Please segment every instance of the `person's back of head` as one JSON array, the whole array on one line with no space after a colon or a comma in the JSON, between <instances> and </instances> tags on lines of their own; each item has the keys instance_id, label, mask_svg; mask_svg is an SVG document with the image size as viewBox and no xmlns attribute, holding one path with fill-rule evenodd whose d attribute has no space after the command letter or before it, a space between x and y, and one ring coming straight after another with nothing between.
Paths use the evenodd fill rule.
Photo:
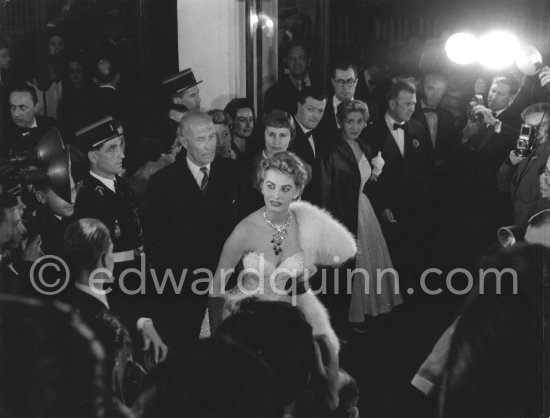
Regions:
<instances>
[{"instance_id":1,"label":"person's back of head","mask_svg":"<svg viewBox=\"0 0 550 418\"><path fill-rule=\"evenodd\" d=\"M94 71L94 80L98 86L109 85L116 86L120 78L120 73L115 61L109 58L103 58L98 60L95 66Z\"/></svg>"},{"instance_id":2,"label":"person's back of head","mask_svg":"<svg viewBox=\"0 0 550 418\"><path fill-rule=\"evenodd\" d=\"M294 402L299 395L304 392L309 382L314 362L314 343L311 325L307 322L299 309L286 302L272 301L263 301L252 298L247 298L241 301L236 311L222 322L216 331L216 335L229 337L246 346L259 355L268 365L279 379L285 400L287 404Z\"/></svg>"},{"instance_id":3,"label":"person's back of head","mask_svg":"<svg viewBox=\"0 0 550 418\"><path fill-rule=\"evenodd\" d=\"M112 243L109 230L101 221L91 218L84 218L70 224L65 231L64 236L64 259L67 263L73 274L77 274L85 272L91 272L95 270L102 259L102 264L112 263L112 260L107 260L107 254L112 247Z\"/></svg>"},{"instance_id":4,"label":"person's back of head","mask_svg":"<svg viewBox=\"0 0 550 418\"><path fill-rule=\"evenodd\" d=\"M94 339L93 334L65 304L46 304L33 299L0 296L0 413L13 418L52 417L104 417L105 399L104 371L103 367L104 353L100 344Z\"/></svg>"},{"instance_id":5,"label":"person's back of head","mask_svg":"<svg viewBox=\"0 0 550 418\"><path fill-rule=\"evenodd\" d=\"M214 337L197 341L185 347L180 351L173 354L150 373L140 400L143 410L143 418L165 418L180 417L184 418L247 417L281 417L283 413L283 403L278 392L275 378L265 363L250 351L227 339Z\"/></svg>"},{"instance_id":6,"label":"person's back of head","mask_svg":"<svg viewBox=\"0 0 550 418\"><path fill-rule=\"evenodd\" d=\"M470 299L457 323L444 372L442 387L440 394L440 417L486 417L490 416L525 417L541 416L543 395L543 302L548 300L545 290L544 266L548 259L548 252L542 246L518 245L502 250L497 254L483 260L481 264L482 271L496 270L480 279L479 289Z\"/></svg>"}]
</instances>

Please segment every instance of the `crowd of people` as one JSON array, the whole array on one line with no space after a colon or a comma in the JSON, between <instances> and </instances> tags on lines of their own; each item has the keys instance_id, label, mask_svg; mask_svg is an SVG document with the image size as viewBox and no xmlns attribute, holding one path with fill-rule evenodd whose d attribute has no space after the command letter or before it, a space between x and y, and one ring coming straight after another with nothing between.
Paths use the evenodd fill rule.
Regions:
<instances>
[{"instance_id":1,"label":"crowd of people","mask_svg":"<svg viewBox=\"0 0 550 418\"><path fill-rule=\"evenodd\" d=\"M303 42L290 43L284 52L286 72L266 91L261 115L247 98L234 98L222 109L203 109L198 80L189 68L163 80L157 87L166 100L150 121L135 121L129 106L128 69L112 45L84 58L66 55L63 33L55 31L48 40L48 82L12 70L9 44L0 40L0 152L3 158L20 162L40 148L43 138L58 129L71 160L65 178L71 193L62 194L52 174L13 185L13 176L2 180L0 214L0 416L123 416L127 417L302 416L357 417L360 392L350 370L339 369L339 354L356 334L364 334L370 318L388 314L423 288L421 278L427 269L511 268L520 276L520 292L506 281L499 297L500 281L472 291L458 318L444 334L411 383L423 393L440 398L439 416L539 416L543 407L543 381L548 371L541 367L543 338L546 250L550 243L550 148L548 144L550 68L545 67L534 77L512 71L477 81L463 96L468 98L461 109L444 107L453 76L441 70L390 69L388 62L372 62L359 70L353 57L333 60L329 89L311 74L311 52ZM44 256L55 256L68 268L67 284L58 292L51 291L60 281L42 263ZM506 249L494 249L510 225L517 235L501 239Z\"/></svg>"}]
</instances>

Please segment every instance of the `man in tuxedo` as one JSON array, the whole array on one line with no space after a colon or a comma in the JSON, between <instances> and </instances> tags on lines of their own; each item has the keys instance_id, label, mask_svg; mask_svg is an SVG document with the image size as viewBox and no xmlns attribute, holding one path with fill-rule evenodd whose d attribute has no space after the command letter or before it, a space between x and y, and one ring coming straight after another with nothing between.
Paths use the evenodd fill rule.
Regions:
<instances>
[{"instance_id":1,"label":"man in tuxedo","mask_svg":"<svg viewBox=\"0 0 550 418\"><path fill-rule=\"evenodd\" d=\"M461 197L457 195L456 179L454 172L458 141L453 116L448 110L441 107L440 105L447 90L447 80L443 74L436 72L427 72L422 76L421 89L414 112L411 118L420 122L429 136L430 141L428 143L431 149L433 157L433 191L431 204L435 217L433 221L437 242L441 243L437 248L448 248L449 238L452 234L449 229L455 216L456 202ZM444 261L445 254L434 255L435 266Z\"/></svg>"},{"instance_id":2,"label":"man in tuxedo","mask_svg":"<svg viewBox=\"0 0 550 418\"><path fill-rule=\"evenodd\" d=\"M326 96L321 91L311 87L305 87L300 93L297 105L297 111L294 117L296 129L295 137L289 149L305 161L311 167L311 171L312 178L302 194L302 199L318 205L322 204L321 199L320 176L321 162L327 151L325 140L321 132L316 129L324 114L327 101Z\"/></svg>"},{"instance_id":3,"label":"man in tuxedo","mask_svg":"<svg viewBox=\"0 0 550 418\"><path fill-rule=\"evenodd\" d=\"M432 148L434 157L434 169L439 173L443 173L449 169L450 159L453 153L454 142L457 138L454 129L454 121L451 113L440 106L443 98L447 90L447 80L443 74L434 72L428 72L423 75L422 82L422 90L419 102L418 100L412 118L422 123L430 138L430 144Z\"/></svg>"},{"instance_id":4,"label":"man in tuxedo","mask_svg":"<svg viewBox=\"0 0 550 418\"><path fill-rule=\"evenodd\" d=\"M353 100L357 84L358 78L357 67L350 61L347 60L338 61L332 66L331 73L331 81L334 91L334 95L330 96L327 101L327 107L319 126L319 130L325 133L329 146L335 146L338 141L338 132L339 128L336 116L337 108L340 103L345 100Z\"/></svg>"},{"instance_id":5,"label":"man in tuxedo","mask_svg":"<svg viewBox=\"0 0 550 418\"><path fill-rule=\"evenodd\" d=\"M233 160L216 157L216 132L211 117L206 113L194 110L185 114L180 122L179 133L180 139L187 152L185 157L161 170L151 177L145 199L145 224L146 251L159 281L164 277L174 277L174 282L168 281L164 289L154 302L159 314L154 318L170 347L176 349L185 343L199 337L202 322L205 316L210 281L215 273L223 245L236 223L240 184L238 170Z\"/></svg>"},{"instance_id":6,"label":"man in tuxedo","mask_svg":"<svg viewBox=\"0 0 550 418\"><path fill-rule=\"evenodd\" d=\"M26 84L17 86L11 91L9 100L12 122L8 128L6 147L2 151L5 153L11 151L17 153L34 149L42 137L53 127L55 127L55 121L50 118L38 115L37 113L39 109L37 93L34 87Z\"/></svg>"},{"instance_id":7,"label":"man in tuxedo","mask_svg":"<svg viewBox=\"0 0 550 418\"><path fill-rule=\"evenodd\" d=\"M312 86L312 82L309 75L309 69L311 62L311 57L309 51L303 43L296 42L289 44L284 62L288 73L280 77L278 81L267 90L264 101L264 111L267 112L273 109L280 109L294 115L297 109L296 104L298 101L300 93L304 87Z\"/></svg>"},{"instance_id":8,"label":"man in tuxedo","mask_svg":"<svg viewBox=\"0 0 550 418\"><path fill-rule=\"evenodd\" d=\"M481 250L495 240L497 228L503 225L509 225L512 221L512 205L508 195L499 191L498 187L497 176L499 169L508 156L511 150L515 149L521 123L521 116L515 111L509 108L518 89L517 79L507 77L495 77L488 94L488 107L481 105L474 106L472 110L473 115L477 115L481 121L473 117L469 119L463 130L463 136L461 141L460 158L462 187L461 193L463 206L460 211L466 216L465 223L473 228L467 234L475 236L480 246L477 250Z\"/></svg>"},{"instance_id":9,"label":"man in tuxedo","mask_svg":"<svg viewBox=\"0 0 550 418\"><path fill-rule=\"evenodd\" d=\"M373 205L381 220L381 224L395 265L402 278L410 273L411 284L416 283L414 275L418 274L426 264L427 246L430 240L429 227L431 216L429 201L432 188L431 181L432 158L429 138L421 123L411 119L416 103L416 90L413 84L404 80L398 80L390 88L388 95L388 109L383 117L367 128L367 138L373 142L373 148L380 150L385 163L383 170L378 179L380 187L379 197L373 200Z\"/></svg>"}]
</instances>

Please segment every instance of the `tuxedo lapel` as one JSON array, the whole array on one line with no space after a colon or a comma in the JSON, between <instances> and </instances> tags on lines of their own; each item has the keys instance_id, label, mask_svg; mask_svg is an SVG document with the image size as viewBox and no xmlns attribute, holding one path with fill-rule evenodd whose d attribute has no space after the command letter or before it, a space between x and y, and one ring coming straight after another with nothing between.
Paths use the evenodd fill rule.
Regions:
<instances>
[{"instance_id":1,"label":"tuxedo lapel","mask_svg":"<svg viewBox=\"0 0 550 418\"><path fill-rule=\"evenodd\" d=\"M403 163L403 157L392 134L387 126L384 121L385 142L384 147L389 158L390 158L396 163Z\"/></svg>"}]
</instances>

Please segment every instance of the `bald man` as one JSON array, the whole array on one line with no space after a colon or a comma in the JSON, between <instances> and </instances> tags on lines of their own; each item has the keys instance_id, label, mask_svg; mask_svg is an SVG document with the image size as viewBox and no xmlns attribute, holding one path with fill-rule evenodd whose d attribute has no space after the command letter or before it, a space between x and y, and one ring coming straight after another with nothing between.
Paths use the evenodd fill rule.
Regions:
<instances>
[{"instance_id":1,"label":"bald man","mask_svg":"<svg viewBox=\"0 0 550 418\"><path fill-rule=\"evenodd\" d=\"M208 286L208 272L214 275L224 242L236 224L240 182L234 161L216 157L216 132L211 117L204 112L193 110L186 113L181 119L178 133L179 139L187 151L186 156L156 173L150 180L145 203L145 237L148 260L152 262L158 281L171 272L177 282L186 277L181 289L176 291L168 279L164 291L154 303L158 311L153 317L161 335L166 335L166 343L175 350L187 341L198 338L206 309L207 295L204 291ZM195 269L208 269L199 272Z\"/></svg>"}]
</instances>

